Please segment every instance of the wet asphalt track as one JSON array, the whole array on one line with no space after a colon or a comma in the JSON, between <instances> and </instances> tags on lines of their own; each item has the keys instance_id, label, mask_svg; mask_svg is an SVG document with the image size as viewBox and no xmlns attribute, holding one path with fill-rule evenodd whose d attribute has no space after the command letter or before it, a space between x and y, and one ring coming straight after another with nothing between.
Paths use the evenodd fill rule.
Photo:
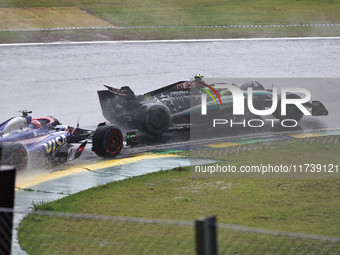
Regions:
<instances>
[{"instance_id":1,"label":"wet asphalt track","mask_svg":"<svg viewBox=\"0 0 340 255\"><path fill-rule=\"evenodd\" d=\"M4 107L0 109L1 120L17 115L17 111L25 109L33 110L33 116L52 115L60 119L65 124L74 125L79 115L81 127L94 128L96 124L104 120L101 113L96 91L103 89L102 83L117 87L128 85L137 93L143 93L177 81L191 78L193 74L200 73L207 77L239 79L262 79L269 84L272 78L308 78L317 82L312 85L306 81L305 87L311 91L312 95L317 100L323 101L330 112L330 116L318 119L306 117L294 131L319 130L339 128L339 97L340 43L340 38L320 39L229 40L142 42L114 42L73 44L73 43L41 45L0 45L0 86L1 90L0 101ZM16 208L27 209L33 201L49 201L110 180L117 180L145 172L135 172L136 169L149 169L156 172L159 168L165 169L164 160L160 167L154 162L140 161L125 168L120 167L93 173L96 177L74 180L78 175L65 177L57 190L52 181L31 187L35 192L16 191ZM121 154L137 153L153 148L158 144L174 144L171 148L189 146L186 142L189 138L188 131L175 129L160 138L150 137L140 134L140 142L143 146ZM262 131L243 129L228 133L226 138L277 132L282 130L269 128ZM97 159L88 150L79 163L87 163ZM169 168L179 165L179 161L169 158ZM114 170L117 176L111 176ZM78 183L83 188L77 189ZM189 161L183 161L183 166Z\"/></svg>"},{"instance_id":2,"label":"wet asphalt track","mask_svg":"<svg viewBox=\"0 0 340 255\"><path fill-rule=\"evenodd\" d=\"M92 43L67 43L32 45L0 45L0 85L1 89L0 102L6 102L6 107L0 107L0 119L7 119L23 109L30 109L36 116L52 115L58 118L65 124L74 125L79 115L81 126L92 127L104 119L101 114L96 91L104 89L103 84L119 87L128 85L138 95L181 80L187 80L197 73L213 78L244 78L248 81L254 78L340 78L340 38L326 39L315 39L218 40L188 41L114 42ZM328 85L322 84L317 87L323 91L328 89Z\"/></svg>"}]
</instances>

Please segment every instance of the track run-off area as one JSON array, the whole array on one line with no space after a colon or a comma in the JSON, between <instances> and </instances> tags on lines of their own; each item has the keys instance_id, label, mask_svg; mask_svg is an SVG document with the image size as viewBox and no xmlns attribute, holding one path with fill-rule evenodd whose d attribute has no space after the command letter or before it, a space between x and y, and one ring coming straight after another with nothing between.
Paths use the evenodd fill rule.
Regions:
<instances>
[{"instance_id":1,"label":"track run-off area","mask_svg":"<svg viewBox=\"0 0 340 255\"><path fill-rule=\"evenodd\" d=\"M174 167L190 165L190 158L181 156L177 154L172 154L172 152L179 152L184 150L207 149L211 148L216 149L244 145L253 145L253 149L256 149L256 145L260 143L274 141L290 139L309 138L320 137L325 136L340 135L340 130L334 130L332 131L326 131L310 133L302 133L280 134L272 135L265 137L249 139L234 140L226 139L229 141L222 142L223 138L213 141L201 141L197 142L197 146L191 145L187 142L165 145L161 149L145 153L128 154L113 160L107 160L98 162L67 166L45 174L41 174L31 177L29 175L25 178L19 178L16 183L16 191L23 190L48 181L54 181L53 190L46 190L44 192L64 194L63 186L64 188L66 179L60 179L77 173L82 180L91 179L91 172L97 174L104 169L106 173L104 182L99 180L98 185L108 182L108 175L112 176L114 181L118 179L115 176L118 170L118 176L125 178L140 174L144 174L162 169L169 169ZM136 166L135 173L122 173L121 169L128 164ZM72 189L79 191L85 188L86 184L83 182L78 182L79 188L74 186L78 183L74 182ZM151 164L153 167L144 170L143 167ZM199 163L209 163L209 160L200 160ZM88 189L94 184L91 180ZM38 187L32 190L40 190ZM58 181L60 185L55 185ZM252 150L250 146L248 150ZM161 159L160 164L158 159Z\"/></svg>"}]
</instances>

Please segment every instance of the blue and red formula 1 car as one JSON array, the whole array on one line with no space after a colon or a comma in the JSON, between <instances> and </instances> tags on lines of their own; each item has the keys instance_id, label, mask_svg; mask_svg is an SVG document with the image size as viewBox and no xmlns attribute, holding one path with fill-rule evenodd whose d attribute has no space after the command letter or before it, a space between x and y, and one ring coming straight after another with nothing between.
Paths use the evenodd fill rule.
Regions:
<instances>
[{"instance_id":1,"label":"blue and red formula 1 car","mask_svg":"<svg viewBox=\"0 0 340 255\"><path fill-rule=\"evenodd\" d=\"M95 131L83 129L78 126L74 128L62 125L56 118L50 116L48 117L32 118L29 111L25 110L20 117L14 117L9 119L0 125L0 145L2 149L2 164L11 165L16 167L17 172L22 172L28 167L29 157L39 164L44 164L46 161L54 163L63 162L76 159L81 155L87 143L87 140L92 138L92 149L98 156L113 158L119 154L123 146L123 137L121 132L117 127L103 123L99 124ZM134 133L130 133L127 144L132 146L136 144L136 138Z\"/></svg>"}]
</instances>

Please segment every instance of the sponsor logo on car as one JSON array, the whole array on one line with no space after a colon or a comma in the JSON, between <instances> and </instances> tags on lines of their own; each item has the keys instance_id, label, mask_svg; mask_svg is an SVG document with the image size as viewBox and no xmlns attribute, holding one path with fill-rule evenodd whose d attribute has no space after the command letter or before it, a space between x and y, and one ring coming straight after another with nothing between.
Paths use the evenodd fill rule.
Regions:
<instances>
[{"instance_id":1,"label":"sponsor logo on car","mask_svg":"<svg viewBox=\"0 0 340 255\"><path fill-rule=\"evenodd\" d=\"M47 154L49 154L57 150L62 147L66 142L67 144L67 137L65 135L61 135L51 140L46 143L43 143L44 148L45 147Z\"/></svg>"}]
</instances>

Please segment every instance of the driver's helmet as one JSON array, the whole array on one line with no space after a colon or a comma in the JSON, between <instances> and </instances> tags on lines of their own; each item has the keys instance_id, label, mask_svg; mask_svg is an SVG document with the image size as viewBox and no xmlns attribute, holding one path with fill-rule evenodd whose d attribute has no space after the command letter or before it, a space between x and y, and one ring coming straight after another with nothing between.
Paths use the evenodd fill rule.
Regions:
<instances>
[{"instance_id":1,"label":"driver's helmet","mask_svg":"<svg viewBox=\"0 0 340 255\"><path fill-rule=\"evenodd\" d=\"M31 127L35 129L37 129L41 128L41 123L37 120L32 120L30 124Z\"/></svg>"}]
</instances>

